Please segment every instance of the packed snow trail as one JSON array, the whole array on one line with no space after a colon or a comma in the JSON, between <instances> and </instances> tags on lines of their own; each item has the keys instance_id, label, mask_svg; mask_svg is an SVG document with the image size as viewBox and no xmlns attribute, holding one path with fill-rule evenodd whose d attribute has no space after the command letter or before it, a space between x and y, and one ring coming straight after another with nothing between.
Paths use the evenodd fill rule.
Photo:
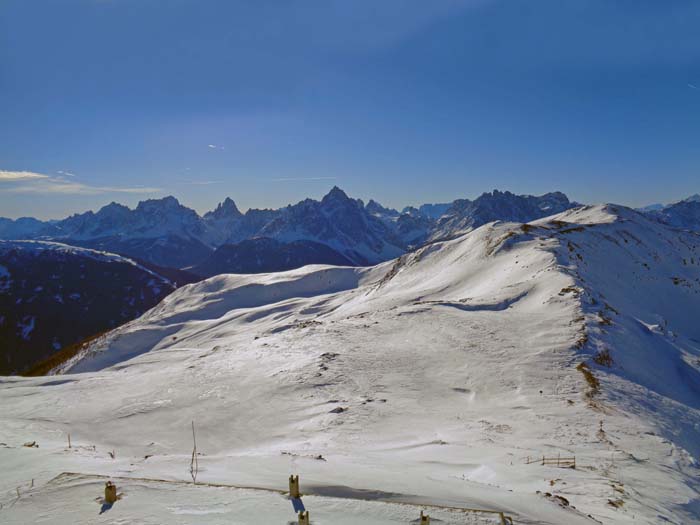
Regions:
<instances>
[{"instance_id":1,"label":"packed snow trail","mask_svg":"<svg viewBox=\"0 0 700 525\"><path fill-rule=\"evenodd\" d=\"M64 474L49 482L40 489L22 495L11 503L12 512L7 525L21 525L37 520L59 525L91 525L95 523L137 523L147 525L188 525L194 522L229 524L270 523L297 523L293 518L292 505L288 497L271 491L178 483L174 484L163 481L116 479L120 500L109 506L98 495L103 489L105 480L98 477ZM313 523L340 525L396 525L416 522L421 510L428 513L432 521L446 525L498 525L502 523L499 515L435 507L413 505L391 502L306 495L300 505L309 510Z\"/></svg>"},{"instance_id":2,"label":"packed snow trail","mask_svg":"<svg viewBox=\"0 0 700 525\"><path fill-rule=\"evenodd\" d=\"M693 522L700 518L695 448L700 440L697 382L700 335L689 314L700 307L700 240L652 223L629 209L604 206L583 208L529 224L491 223L454 240L429 245L393 261L369 268L308 267L284 273L261 275L223 275L181 288L143 316L108 334L61 370L61 378L0 379L0 446L1 485L9 502L16 487L34 478L39 487L63 471L178 480L188 480L192 421L196 421L200 469L198 481L282 489L289 473L298 473L310 487L334 486L420 496L427 503L505 510L519 523L558 524ZM525 463L528 457L576 456L576 470ZM220 523L215 516L197 516L198 523ZM66 450L66 433L70 433L77 448ZM34 439L39 449L21 446Z\"/></svg>"}]
</instances>

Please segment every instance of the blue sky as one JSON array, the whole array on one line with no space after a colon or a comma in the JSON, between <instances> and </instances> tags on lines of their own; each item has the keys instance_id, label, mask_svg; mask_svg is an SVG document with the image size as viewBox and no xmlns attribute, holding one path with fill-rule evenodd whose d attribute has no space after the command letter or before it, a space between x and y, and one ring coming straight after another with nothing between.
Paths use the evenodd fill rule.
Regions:
<instances>
[{"instance_id":1,"label":"blue sky","mask_svg":"<svg viewBox=\"0 0 700 525\"><path fill-rule=\"evenodd\" d=\"M337 184L351 195L397 207L474 196L495 188L534 194L560 189L581 202L616 202L635 206L677 200L700 190L700 2L692 0L507 0L373 1L96 0L3 0L0 14L0 216L55 218L117 201L132 205L139 200L171 194L200 212L230 195L241 207L276 207L308 197L319 197Z\"/></svg>"}]
</instances>

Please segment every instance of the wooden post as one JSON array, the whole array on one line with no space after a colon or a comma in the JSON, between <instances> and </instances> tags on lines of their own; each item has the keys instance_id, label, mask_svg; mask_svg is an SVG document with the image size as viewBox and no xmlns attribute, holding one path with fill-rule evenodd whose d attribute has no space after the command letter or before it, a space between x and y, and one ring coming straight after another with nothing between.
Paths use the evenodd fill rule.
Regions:
<instances>
[{"instance_id":1,"label":"wooden post","mask_svg":"<svg viewBox=\"0 0 700 525\"><path fill-rule=\"evenodd\" d=\"M499 513L500 521L500 525L507 525L506 519L504 513L502 512Z\"/></svg>"},{"instance_id":2,"label":"wooden post","mask_svg":"<svg viewBox=\"0 0 700 525\"><path fill-rule=\"evenodd\" d=\"M194 422L192 421L193 445L193 450L191 458L190 472L194 483L196 484L196 480L198 473L198 456L196 444L196 438Z\"/></svg>"},{"instance_id":3,"label":"wooden post","mask_svg":"<svg viewBox=\"0 0 700 525\"><path fill-rule=\"evenodd\" d=\"M68 447L69 449L73 448L71 446L71 437L69 432L68 435Z\"/></svg>"},{"instance_id":4,"label":"wooden post","mask_svg":"<svg viewBox=\"0 0 700 525\"><path fill-rule=\"evenodd\" d=\"M309 511L303 511L305 512L300 511L298 515L298 525L310 525L310 522Z\"/></svg>"},{"instance_id":5,"label":"wooden post","mask_svg":"<svg viewBox=\"0 0 700 525\"><path fill-rule=\"evenodd\" d=\"M557 462L557 467L561 466L560 465L560 453L558 453Z\"/></svg>"},{"instance_id":6,"label":"wooden post","mask_svg":"<svg viewBox=\"0 0 700 525\"><path fill-rule=\"evenodd\" d=\"M289 493L291 498L299 498L301 495L299 488L299 475L290 475L289 480Z\"/></svg>"},{"instance_id":7,"label":"wooden post","mask_svg":"<svg viewBox=\"0 0 700 525\"><path fill-rule=\"evenodd\" d=\"M421 511L420 518L420 524L423 525L429 525L430 523L430 519L429 515L425 515L423 511Z\"/></svg>"},{"instance_id":8,"label":"wooden post","mask_svg":"<svg viewBox=\"0 0 700 525\"><path fill-rule=\"evenodd\" d=\"M105 486L105 500L107 504L114 504L117 500L117 489L115 484L110 481L108 481Z\"/></svg>"},{"instance_id":9,"label":"wooden post","mask_svg":"<svg viewBox=\"0 0 700 525\"><path fill-rule=\"evenodd\" d=\"M542 465L546 464L545 463L545 458L543 454L542 459Z\"/></svg>"}]
</instances>

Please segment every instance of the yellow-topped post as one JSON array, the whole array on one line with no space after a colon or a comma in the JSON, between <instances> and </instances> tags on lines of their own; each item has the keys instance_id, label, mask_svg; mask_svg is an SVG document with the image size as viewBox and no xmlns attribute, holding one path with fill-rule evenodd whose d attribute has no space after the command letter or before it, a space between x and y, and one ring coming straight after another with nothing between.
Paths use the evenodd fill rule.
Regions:
<instances>
[{"instance_id":1,"label":"yellow-topped post","mask_svg":"<svg viewBox=\"0 0 700 525\"><path fill-rule=\"evenodd\" d=\"M299 475L290 475L289 480L289 493L291 498L299 498L301 495L299 488Z\"/></svg>"},{"instance_id":2,"label":"yellow-topped post","mask_svg":"<svg viewBox=\"0 0 700 525\"><path fill-rule=\"evenodd\" d=\"M115 484L110 481L108 481L105 486L105 499L106 503L111 505L117 501L117 489Z\"/></svg>"}]
</instances>

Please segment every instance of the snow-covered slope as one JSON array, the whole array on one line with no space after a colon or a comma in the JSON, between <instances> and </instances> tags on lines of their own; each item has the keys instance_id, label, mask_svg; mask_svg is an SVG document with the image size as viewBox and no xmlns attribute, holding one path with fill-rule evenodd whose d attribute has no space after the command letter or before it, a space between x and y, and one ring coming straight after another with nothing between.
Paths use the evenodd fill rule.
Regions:
<instances>
[{"instance_id":1,"label":"snow-covered slope","mask_svg":"<svg viewBox=\"0 0 700 525\"><path fill-rule=\"evenodd\" d=\"M307 494L381 494L419 502L504 510L519 524L695 523L700 517L697 458L700 439L700 334L693 319L700 306L700 238L672 230L617 205L579 208L529 224L491 223L450 241L434 243L394 260L369 268L311 266L279 274L221 275L177 290L143 316L115 330L62 370L69 373L59 378L4 379L0 387L0 461L6 467L0 475L6 504L17 498L14 489L33 478L39 491L45 481L63 471L164 479L189 479L191 421L195 420L201 471L197 480L284 489L289 473L300 473ZM576 456L576 469L540 465L541 456ZM80 446L96 445L97 449L64 450L68 431ZM163 504L155 521L169 522L173 505ZM9 508L5 515L12 522L27 516ZM78 498L78 492L65 488L60 498ZM200 523L216 523L205 507ZM41 444L39 450L20 447L32 439ZM87 514L74 513L74 521L88 524ZM29 495L19 499L18 509L28 509ZM127 513L132 496L116 505ZM256 523L269 523L262 507ZM175 488L170 502L186 496ZM152 489L161 502L167 496Z\"/></svg>"},{"instance_id":2,"label":"snow-covered slope","mask_svg":"<svg viewBox=\"0 0 700 525\"><path fill-rule=\"evenodd\" d=\"M646 416L655 421L658 434L683 450L671 449L678 462L694 465L700 453L700 326L697 321L700 304L700 234L674 231L646 219L636 212L624 207L610 205L603 207L583 207L534 223L555 230L565 241L567 252L562 261L563 266L577 281L577 289L565 292L579 295L587 326L588 342L583 349L595 360L605 365L601 389L616 392L615 406L627 413L646 408Z\"/></svg>"}]
</instances>

